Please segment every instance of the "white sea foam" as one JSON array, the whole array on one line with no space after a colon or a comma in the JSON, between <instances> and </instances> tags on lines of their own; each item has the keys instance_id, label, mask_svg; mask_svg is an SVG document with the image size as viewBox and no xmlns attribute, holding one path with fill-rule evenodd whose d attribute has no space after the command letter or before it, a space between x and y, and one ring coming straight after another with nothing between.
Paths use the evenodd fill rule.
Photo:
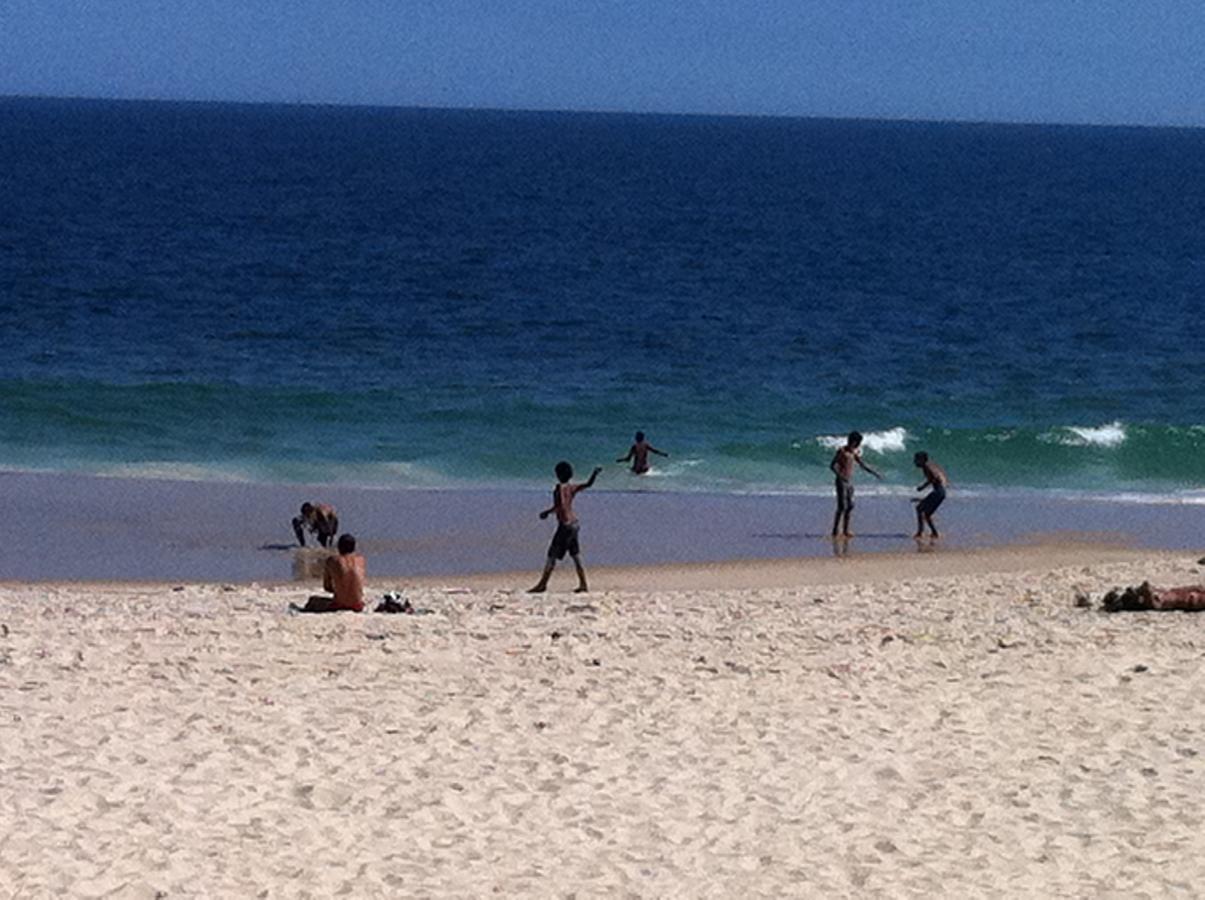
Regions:
<instances>
[{"instance_id":1,"label":"white sea foam","mask_svg":"<svg viewBox=\"0 0 1205 900\"><path fill-rule=\"evenodd\" d=\"M905 428L897 426L893 428L878 432L864 433L863 447L875 453L899 452L904 450L909 436ZM847 435L821 435L815 439L818 444L829 449L838 449L846 443Z\"/></svg>"},{"instance_id":2,"label":"white sea foam","mask_svg":"<svg viewBox=\"0 0 1205 900\"><path fill-rule=\"evenodd\" d=\"M173 461L151 461L99 464L84 472L102 477L152 480L157 481L212 482L225 483L249 483L255 480L250 473L231 468Z\"/></svg>"},{"instance_id":3,"label":"white sea foam","mask_svg":"<svg viewBox=\"0 0 1205 900\"><path fill-rule=\"evenodd\" d=\"M684 458L665 463L652 463L650 468L642 477L655 478L670 478L684 475L690 469L701 465L705 460L698 458Z\"/></svg>"},{"instance_id":4,"label":"white sea foam","mask_svg":"<svg viewBox=\"0 0 1205 900\"><path fill-rule=\"evenodd\" d=\"M1114 448L1121 445L1127 438L1126 428L1119 420L1096 427L1068 426L1042 437L1043 439L1066 446Z\"/></svg>"}]
</instances>

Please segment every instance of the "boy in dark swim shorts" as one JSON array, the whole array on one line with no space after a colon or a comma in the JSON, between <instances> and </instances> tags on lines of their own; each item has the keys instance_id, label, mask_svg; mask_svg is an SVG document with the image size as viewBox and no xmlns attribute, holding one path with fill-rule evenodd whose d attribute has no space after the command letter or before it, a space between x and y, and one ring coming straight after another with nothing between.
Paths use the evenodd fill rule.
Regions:
<instances>
[{"instance_id":1,"label":"boy in dark swim shorts","mask_svg":"<svg viewBox=\"0 0 1205 900\"><path fill-rule=\"evenodd\" d=\"M859 467L881 480L883 475L863 461L861 454L861 446L864 438L860 432L855 431L850 433L845 444L839 448L830 463L830 470L835 474L836 510L833 521L832 538L844 537L849 538L853 536L851 529L851 519L854 502L853 476L855 467Z\"/></svg>"},{"instance_id":2,"label":"boy in dark swim shorts","mask_svg":"<svg viewBox=\"0 0 1205 900\"><path fill-rule=\"evenodd\" d=\"M914 464L923 469L926 479L916 490L921 491L931 486L931 492L924 497L914 501L917 505L917 531L914 537L919 538L923 537L924 526L927 522L932 538L938 538L939 534L932 520L932 516L944 501L948 484L948 478L943 468L931 460L926 452L919 452L914 455Z\"/></svg>"},{"instance_id":3,"label":"boy in dark swim shorts","mask_svg":"<svg viewBox=\"0 0 1205 900\"><path fill-rule=\"evenodd\" d=\"M553 506L539 513L540 519L546 519L552 512L556 514L558 525L549 548L546 563L539 581L529 592L534 593L544 592L557 562L567 554L572 558L578 575L579 585L575 592L584 594L588 589L585 572L580 557L579 522L573 510L573 500L577 494L593 485L602 468L596 467L587 481L577 485L569 484L573 474L572 466L563 460L554 467L559 483L554 487Z\"/></svg>"}]
</instances>

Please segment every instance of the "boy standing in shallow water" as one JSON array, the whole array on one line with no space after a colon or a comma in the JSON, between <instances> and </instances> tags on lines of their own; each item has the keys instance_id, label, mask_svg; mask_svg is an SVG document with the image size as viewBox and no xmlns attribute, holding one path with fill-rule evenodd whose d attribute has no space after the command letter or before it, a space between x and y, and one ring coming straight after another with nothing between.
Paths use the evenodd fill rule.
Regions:
<instances>
[{"instance_id":1,"label":"boy standing in shallow water","mask_svg":"<svg viewBox=\"0 0 1205 900\"><path fill-rule=\"evenodd\" d=\"M852 480L855 464L881 480L882 475L863 461L860 450L863 439L862 433L855 431L849 434L846 444L839 449L830 464L830 469L834 472L837 505L832 528L832 536L854 537L849 527L854 504L854 490Z\"/></svg>"},{"instance_id":2,"label":"boy standing in shallow water","mask_svg":"<svg viewBox=\"0 0 1205 900\"><path fill-rule=\"evenodd\" d=\"M632 473L638 475L647 474L651 469L649 462L649 453L667 457L669 454L656 448L646 441L643 431L636 431L635 439L626 456L617 459L616 462L622 463L632 461Z\"/></svg>"},{"instance_id":3,"label":"boy standing in shallow water","mask_svg":"<svg viewBox=\"0 0 1205 900\"><path fill-rule=\"evenodd\" d=\"M926 452L919 452L914 455L914 464L923 470L927 480L916 489L920 491L932 486L932 491L924 497L913 501L917 504L917 530L914 538L923 537L924 524L927 523L933 538L938 538L939 534L932 520L932 516L945 499L948 485L948 478L943 468L931 460Z\"/></svg>"},{"instance_id":4,"label":"boy standing in shallow water","mask_svg":"<svg viewBox=\"0 0 1205 900\"><path fill-rule=\"evenodd\" d=\"M546 519L552 512L556 514L558 525L548 551L547 561L539 581L529 592L534 593L544 592L557 561L563 559L567 552L572 557L579 579L579 585L574 592L581 593L587 592L588 588L584 569L580 557L579 534L579 523L573 508L573 500L578 493L592 486L602 468L596 467L587 481L577 485L569 484L573 474L572 466L568 462L560 461L555 468L558 484L554 487L553 506L539 513L540 519Z\"/></svg>"}]
</instances>

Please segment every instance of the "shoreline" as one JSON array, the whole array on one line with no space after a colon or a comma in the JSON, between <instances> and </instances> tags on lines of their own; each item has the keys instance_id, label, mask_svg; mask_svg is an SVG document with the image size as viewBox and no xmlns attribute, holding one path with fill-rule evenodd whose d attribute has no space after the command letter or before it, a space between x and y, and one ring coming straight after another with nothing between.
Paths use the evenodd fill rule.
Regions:
<instances>
[{"instance_id":1,"label":"shoreline","mask_svg":"<svg viewBox=\"0 0 1205 900\"><path fill-rule=\"evenodd\" d=\"M274 486L0 473L0 489L12 527L0 547L0 577L15 582L275 583L310 579L318 549L298 550L288 523L302 500L330 502L337 508L343 530L356 534L371 577L414 580L538 572L553 529L535 516L548 499L544 491L359 490L333 486ZM703 495L652 491L593 491L581 498L583 556L588 572L655 566L791 563L849 553L843 564L871 557L905 557L935 547L937 556L1038 543L1092 545L1141 551L1192 551L1205 549L1205 505L1105 504L1040 495L1006 498L964 497L953 491L936 518L944 536L937 544L917 544L911 536L916 525L912 505L901 496L859 495L853 528L860 535L847 544L836 544L826 535L832 520L832 499L818 496Z\"/></svg>"},{"instance_id":2,"label":"shoreline","mask_svg":"<svg viewBox=\"0 0 1205 900\"><path fill-rule=\"evenodd\" d=\"M744 591L818 585L847 585L1032 572L1057 568L1140 563L1149 560L1186 562L1198 555L1184 551L1143 549L1062 536L1059 540L1042 539L986 548L936 548L918 553L879 552L852 557L806 557L604 566L591 566L588 571L592 594L692 590ZM238 589L311 590L316 578L264 580L0 579L0 591L39 588L70 590L85 589L106 593L136 592L141 593L219 586ZM393 589L485 593L493 591L525 592L523 585L535 581L539 573L536 567L527 570L479 571L408 576L369 573L366 585L371 593ZM560 562L550 584L548 595L571 594L576 582L570 562Z\"/></svg>"}]
</instances>

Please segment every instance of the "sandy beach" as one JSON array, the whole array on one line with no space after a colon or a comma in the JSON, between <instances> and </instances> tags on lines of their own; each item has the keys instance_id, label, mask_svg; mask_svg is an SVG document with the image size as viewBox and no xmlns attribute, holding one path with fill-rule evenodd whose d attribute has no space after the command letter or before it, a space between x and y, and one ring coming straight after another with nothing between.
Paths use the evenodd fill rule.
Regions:
<instances>
[{"instance_id":1,"label":"sandy beach","mask_svg":"<svg viewBox=\"0 0 1205 900\"><path fill-rule=\"evenodd\" d=\"M1075 595L1148 579L1166 585L1205 581L1197 556L1085 547L1031 548L923 557L597 571L588 597L570 595L571 576L559 571L550 594L533 599L503 577L374 582L373 593L399 586L430 615L289 616L286 605L308 593L309 585L9 584L0 593L0 897L636 896L1190 896L1205 879L1196 843L1204 817L1202 618L1179 613L1107 614L1074 606Z\"/></svg>"}]
</instances>

